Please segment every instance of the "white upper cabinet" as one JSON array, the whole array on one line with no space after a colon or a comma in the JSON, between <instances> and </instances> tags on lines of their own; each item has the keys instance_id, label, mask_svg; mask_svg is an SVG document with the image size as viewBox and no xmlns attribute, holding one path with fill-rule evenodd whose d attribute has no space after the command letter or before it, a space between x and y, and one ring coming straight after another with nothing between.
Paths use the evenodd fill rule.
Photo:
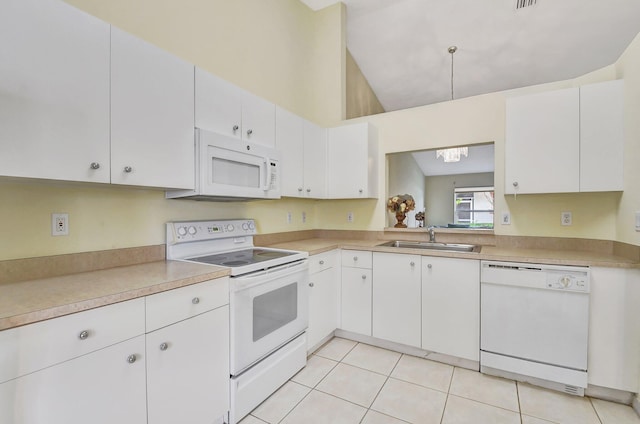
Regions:
<instances>
[{"instance_id":1,"label":"white upper cabinet","mask_svg":"<svg viewBox=\"0 0 640 424\"><path fill-rule=\"evenodd\" d=\"M624 146L623 121L623 80L618 80L547 92L507 99L506 105L505 190L507 194L588 192L599 191L619 191L623 189L623 150Z\"/></svg>"},{"instance_id":2,"label":"white upper cabinet","mask_svg":"<svg viewBox=\"0 0 640 424\"><path fill-rule=\"evenodd\" d=\"M587 85L580 88L580 191L584 192L603 191L623 191L624 115L623 107L624 95L624 80L615 80L602 83Z\"/></svg>"},{"instance_id":3,"label":"white upper cabinet","mask_svg":"<svg viewBox=\"0 0 640 424\"><path fill-rule=\"evenodd\" d=\"M111 183L156 187L193 189L195 172L194 165L194 66L144 41L112 26L111 37L111 93Z\"/></svg>"},{"instance_id":4,"label":"white upper cabinet","mask_svg":"<svg viewBox=\"0 0 640 424\"><path fill-rule=\"evenodd\" d=\"M283 196L296 197L304 197L304 120L300 117L277 106L276 111L276 146L281 152L281 193Z\"/></svg>"},{"instance_id":5,"label":"white upper cabinet","mask_svg":"<svg viewBox=\"0 0 640 424\"><path fill-rule=\"evenodd\" d=\"M263 99L248 92L244 91L242 97L242 135L243 139L268 146L275 147L275 105Z\"/></svg>"},{"instance_id":6,"label":"white upper cabinet","mask_svg":"<svg viewBox=\"0 0 640 424\"><path fill-rule=\"evenodd\" d=\"M507 99L506 110L505 185L505 194L579 192L579 88L570 88Z\"/></svg>"},{"instance_id":7,"label":"white upper cabinet","mask_svg":"<svg viewBox=\"0 0 640 424\"><path fill-rule=\"evenodd\" d=\"M326 194L326 185L325 181L326 169L326 130L296 115L281 108L276 107L276 146L282 153L282 195L290 197L317 198L324 198Z\"/></svg>"},{"instance_id":8,"label":"white upper cabinet","mask_svg":"<svg viewBox=\"0 0 640 424\"><path fill-rule=\"evenodd\" d=\"M304 123L304 180L305 190L304 188L305 197L321 199L326 197L327 154L327 130L305 120Z\"/></svg>"},{"instance_id":9,"label":"white upper cabinet","mask_svg":"<svg viewBox=\"0 0 640 424\"><path fill-rule=\"evenodd\" d=\"M328 129L327 138L327 198L377 198L378 162L378 156L377 139L374 128L369 123L360 123Z\"/></svg>"},{"instance_id":10,"label":"white upper cabinet","mask_svg":"<svg viewBox=\"0 0 640 424\"><path fill-rule=\"evenodd\" d=\"M275 105L241 89L225 80L196 67L195 76L195 126L204 129L240 139L249 141L273 147L275 143Z\"/></svg>"},{"instance_id":11,"label":"white upper cabinet","mask_svg":"<svg viewBox=\"0 0 640 424\"><path fill-rule=\"evenodd\" d=\"M60 1L50 0L3 0L0 14L0 175L36 178L109 183L109 25Z\"/></svg>"}]
</instances>

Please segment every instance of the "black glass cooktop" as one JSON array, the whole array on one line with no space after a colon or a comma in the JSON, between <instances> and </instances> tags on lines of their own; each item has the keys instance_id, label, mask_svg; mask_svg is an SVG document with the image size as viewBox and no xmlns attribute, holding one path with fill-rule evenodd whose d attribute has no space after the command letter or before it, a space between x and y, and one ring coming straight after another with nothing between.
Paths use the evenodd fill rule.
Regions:
<instances>
[{"instance_id":1,"label":"black glass cooktop","mask_svg":"<svg viewBox=\"0 0 640 424\"><path fill-rule=\"evenodd\" d=\"M292 255L294 252L268 250L256 248L239 251L189 258L190 261L214 265L230 267L237 267L271 260Z\"/></svg>"}]
</instances>

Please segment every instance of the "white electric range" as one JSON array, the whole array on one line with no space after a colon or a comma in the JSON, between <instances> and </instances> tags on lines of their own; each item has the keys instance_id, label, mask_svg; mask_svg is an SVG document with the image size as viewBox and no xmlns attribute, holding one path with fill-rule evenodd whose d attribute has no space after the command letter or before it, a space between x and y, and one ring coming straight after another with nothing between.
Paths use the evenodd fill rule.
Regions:
<instances>
[{"instance_id":1,"label":"white electric range","mask_svg":"<svg viewBox=\"0 0 640 424\"><path fill-rule=\"evenodd\" d=\"M264 400L306 364L306 329L308 325L308 253L281 249L258 247L253 246L253 237L256 233L255 221L248 219L241 220L187 221L167 223L167 259L208 264L230 268L230 349L231 397L230 420L233 424L241 419Z\"/></svg>"}]
</instances>

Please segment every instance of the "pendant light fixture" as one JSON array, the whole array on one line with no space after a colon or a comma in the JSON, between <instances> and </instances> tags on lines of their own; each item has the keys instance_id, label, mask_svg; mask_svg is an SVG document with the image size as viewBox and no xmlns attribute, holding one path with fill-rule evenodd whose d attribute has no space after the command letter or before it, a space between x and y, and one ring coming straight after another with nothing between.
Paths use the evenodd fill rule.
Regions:
<instances>
[{"instance_id":1,"label":"pendant light fixture","mask_svg":"<svg viewBox=\"0 0 640 424\"><path fill-rule=\"evenodd\" d=\"M456 147L458 148L440 149L436 151L436 158L442 157L445 163L455 162L459 162L462 156L468 157L468 147ZM451 89L451 100L454 100L454 54L457 50L457 46L451 46L448 48L448 52L451 56L451 75L450 79Z\"/></svg>"}]
</instances>

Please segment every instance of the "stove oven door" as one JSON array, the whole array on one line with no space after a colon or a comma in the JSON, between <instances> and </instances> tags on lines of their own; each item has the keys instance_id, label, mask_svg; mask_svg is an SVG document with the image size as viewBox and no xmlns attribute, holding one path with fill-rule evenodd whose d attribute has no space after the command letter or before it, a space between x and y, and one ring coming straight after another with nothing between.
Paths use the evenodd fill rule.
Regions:
<instances>
[{"instance_id":1,"label":"stove oven door","mask_svg":"<svg viewBox=\"0 0 640 424\"><path fill-rule=\"evenodd\" d=\"M304 331L308 325L308 265L306 260L294 263L282 265L265 271L260 271L232 278L230 302L231 312L230 328L231 350L230 366L232 375L239 374Z\"/></svg>"}]
</instances>

